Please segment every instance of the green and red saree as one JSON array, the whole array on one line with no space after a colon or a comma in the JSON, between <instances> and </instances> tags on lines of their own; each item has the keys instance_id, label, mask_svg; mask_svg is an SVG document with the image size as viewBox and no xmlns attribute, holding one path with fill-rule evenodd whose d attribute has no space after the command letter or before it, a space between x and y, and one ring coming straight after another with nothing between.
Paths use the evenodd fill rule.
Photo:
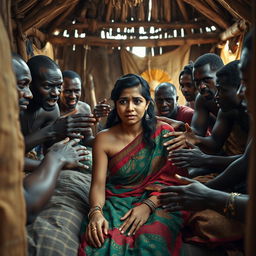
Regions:
<instances>
[{"instance_id":1,"label":"green and red saree","mask_svg":"<svg viewBox=\"0 0 256 256\"><path fill-rule=\"evenodd\" d=\"M177 173L186 177L186 171L182 169L177 168L167 161L167 152L163 144L167 140L162 136L174 129L168 125L159 125L153 135L156 146L154 149L149 149L142 140L142 134L136 138L122 150L109 160L109 170L106 187L106 201L103 209L104 215L109 223L109 231L105 241L101 248L94 248L88 245L85 239L85 232L89 218L84 219L81 230L82 232L82 239L79 250L79 256L90 255L104 255L108 256L121 255L167 255L178 256L183 255L182 243L180 230L183 226L186 216L185 212L179 212L169 213L158 207L155 212L151 214L148 220L137 232L134 236L127 236L127 234L121 234L118 229L123 222L119 219L129 210L139 204L145 199L158 193L156 188L160 186L171 185L179 185L173 175Z\"/></svg>"}]
</instances>

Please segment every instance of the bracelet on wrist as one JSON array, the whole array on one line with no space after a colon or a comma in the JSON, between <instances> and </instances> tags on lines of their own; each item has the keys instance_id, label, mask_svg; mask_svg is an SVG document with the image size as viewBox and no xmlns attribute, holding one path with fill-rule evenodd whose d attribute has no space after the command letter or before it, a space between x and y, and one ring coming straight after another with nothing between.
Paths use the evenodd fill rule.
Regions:
<instances>
[{"instance_id":1,"label":"bracelet on wrist","mask_svg":"<svg viewBox=\"0 0 256 256\"><path fill-rule=\"evenodd\" d=\"M101 207L100 206L96 206L91 208L90 209L88 215L88 219L90 219L96 212L100 212L103 216L103 212Z\"/></svg>"},{"instance_id":2,"label":"bracelet on wrist","mask_svg":"<svg viewBox=\"0 0 256 256\"><path fill-rule=\"evenodd\" d=\"M152 213L153 212L155 211L157 207L154 202L150 199L148 198L149 199L145 199L142 203L146 204L150 209Z\"/></svg>"},{"instance_id":3,"label":"bracelet on wrist","mask_svg":"<svg viewBox=\"0 0 256 256\"><path fill-rule=\"evenodd\" d=\"M234 217L236 215L236 211L235 198L239 196L241 194L239 193L231 192L226 202L225 209L224 207L223 212L225 216L231 218L229 217Z\"/></svg>"}]
</instances>

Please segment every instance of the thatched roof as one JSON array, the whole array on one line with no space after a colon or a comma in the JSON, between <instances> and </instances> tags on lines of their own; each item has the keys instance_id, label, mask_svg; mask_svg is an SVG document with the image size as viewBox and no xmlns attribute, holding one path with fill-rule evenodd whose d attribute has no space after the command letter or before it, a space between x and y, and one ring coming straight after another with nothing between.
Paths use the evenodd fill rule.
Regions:
<instances>
[{"instance_id":1,"label":"thatched roof","mask_svg":"<svg viewBox=\"0 0 256 256\"><path fill-rule=\"evenodd\" d=\"M18 29L19 33L29 36L33 35L40 39L40 41L48 40L55 44L76 44L105 46L107 45L112 47L141 45L150 47L155 46L180 45L185 43L193 44L216 43L221 40L225 40L244 31L250 23L252 18L251 16L252 0L86 0L12 0L11 3L12 16L14 28Z\"/></svg>"}]
</instances>

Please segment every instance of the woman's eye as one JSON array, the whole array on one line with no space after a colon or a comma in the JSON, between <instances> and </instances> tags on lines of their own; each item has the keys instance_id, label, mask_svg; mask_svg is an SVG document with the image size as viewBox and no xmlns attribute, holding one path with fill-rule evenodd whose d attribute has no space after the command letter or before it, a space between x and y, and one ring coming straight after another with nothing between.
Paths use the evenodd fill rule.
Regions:
<instances>
[{"instance_id":1,"label":"woman's eye","mask_svg":"<svg viewBox=\"0 0 256 256\"><path fill-rule=\"evenodd\" d=\"M119 103L122 105L126 104L127 101L125 100L119 100Z\"/></svg>"},{"instance_id":2,"label":"woman's eye","mask_svg":"<svg viewBox=\"0 0 256 256\"><path fill-rule=\"evenodd\" d=\"M135 101L134 99L134 103L137 105L141 103L142 101L140 99L136 99Z\"/></svg>"}]
</instances>

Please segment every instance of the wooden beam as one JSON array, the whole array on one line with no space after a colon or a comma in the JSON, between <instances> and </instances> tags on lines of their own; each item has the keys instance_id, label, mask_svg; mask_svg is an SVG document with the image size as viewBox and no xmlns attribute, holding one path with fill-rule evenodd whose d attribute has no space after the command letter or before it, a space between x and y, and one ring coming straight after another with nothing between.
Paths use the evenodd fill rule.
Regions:
<instances>
[{"instance_id":1,"label":"wooden beam","mask_svg":"<svg viewBox=\"0 0 256 256\"><path fill-rule=\"evenodd\" d=\"M181 0L176 0L177 3L184 19L186 21L190 20L189 19L188 13L187 12L183 1Z\"/></svg>"},{"instance_id":2,"label":"wooden beam","mask_svg":"<svg viewBox=\"0 0 256 256\"><path fill-rule=\"evenodd\" d=\"M207 36L199 34L200 35L194 35L190 37L183 37L185 38L180 37L167 39L144 39L142 40L138 39L122 40L106 39L102 39L98 37L90 36L83 38L69 38L57 36L51 36L47 39L53 44L58 45L82 45L101 46L116 47L141 46L150 47L171 46L175 46L187 44L191 45L200 44L207 44L218 43L219 39L218 38L218 34L214 33L208 33Z\"/></svg>"},{"instance_id":3,"label":"wooden beam","mask_svg":"<svg viewBox=\"0 0 256 256\"><path fill-rule=\"evenodd\" d=\"M23 30L25 31L30 28L41 22L42 20L46 18L46 19L54 14L56 15L56 11L60 11L61 9L66 8L70 5L70 2L67 0L65 1L53 1L49 4L44 6L41 5L45 2L41 2L40 4L42 7L43 8L38 8L38 7L32 11L24 20L22 26L23 24ZM79 0L73 0L73 2L77 2Z\"/></svg>"},{"instance_id":4,"label":"wooden beam","mask_svg":"<svg viewBox=\"0 0 256 256\"><path fill-rule=\"evenodd\" d=\"M49 29L49 33L53 32L61 23L62 25L62 23L74 10L76 6L76 2L75 4L71 4L71 5L68 9L61 13L57 19L50 24L51 25L47 27L51 28Z\"/></svg>"},{"instance_id":5,"label":"wooden beam","mask_svg":"<svg viewBox=\"0 0 256 256\"><path fill-rule=\"evenodd\" d=\"M29 0L24 2L23 2L19 4L18 3L18 7L16 11L15 9L15 15L18 15L23 14L30 10L33 6L33 5L37 3L37 0Z\"/></svg>"},{"instance_id":6,"label":"wooden beam","mask_svg":"<svg viewBox=\"0 0 256 256\"><path fill-rule=\"evenodd\" d=\"M163 0L163 4L164 20L168 23L172 22L171 21L171 13L172 7L171 9L171 4L170 0Z\"/></svg>"},{"instance_id":7,"label":"wooden beam","mask_svg":"<svg viewBox=\"0 0 256 256\"><path fill-rule=\"evenodd\" d=\"M118 23L116 22L112 23L108 23L96 21L96 23L97 29L110 28L118 28L122 29L127 28L131 28L133 27L138 28L140 27L149 28L152 26L156 28L169 29L193 28L202 28L206 26L205 22L194 22L180 23L176 22L170 23L147 22L130 22ZM66 26L62 26L58 29L68 30L81 29L89 29L90 23L87 18L86 20L85 18L84 23L78 23Z\"/></svg>"},{"instance_id":8,"label":"wooden beam","mask_svg":"<svg viewBox=\"0 0 256 256\"><path fill-rule=\"evenodd\" d=\"M220 37L221 41L225 41L233 37L240 35L241 34L245 32L248 27L247 22L246 24L245 20L241 20L235 23L225 31L220 34Z\"/></svg>"},{"instance_id":9,"label":"wooden beam","mask_svg":"<svg viewBox=\"0 0 256 256\"><path fill-rule=\"evenodd\" d=\"M244 5L238 1L226 0L217 0L222 6L234 16L238 18L246 20L251 23L252 21L251 9L247 6L249 5Z\"/></svg>"},{"instance_id":10,"label":"wooden beam","mask_svg":"<svg viewBox=\"0 0 256 256\"><path fill-rule=\"evenodd\" d=\"M107 3L107 8L105 20L106 22L110 22L110 18L112 13L112 7L113 9L112 3L113 2L109 0L108 5Z\"/></svg>"},{"instance_id":11,"label":"wooden beam","mask_svg":"<svg viewBox=\"0 0 256 256\"><path fill-rule=\"evenodd\" d=\"M211 20L219 26L225 29L226 29L229 27L229 23L223 19L220 15L211 9L206 5L203 3L197 0L182 0L192 6L199 12L209 19Z\"/></svg>"}]
</instances>

